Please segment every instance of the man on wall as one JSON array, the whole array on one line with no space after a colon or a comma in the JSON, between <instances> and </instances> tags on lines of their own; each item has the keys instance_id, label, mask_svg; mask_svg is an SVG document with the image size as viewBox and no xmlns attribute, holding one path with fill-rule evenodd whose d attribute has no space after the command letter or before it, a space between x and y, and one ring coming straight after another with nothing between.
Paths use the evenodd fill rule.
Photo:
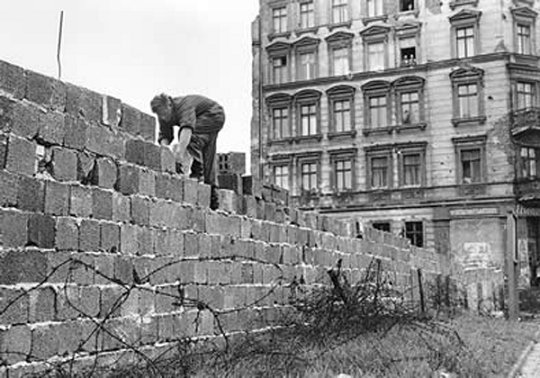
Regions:
<instances>
[{"instance_id":1,"label":"man on wall","mask_svg":"<svg viewBox=\"0 0 540 378\"><path fill-rule=\"evenodd\" d=\"M211 198L210 207L215 210L218 206L218 201L216 175L216 145L218 134L223 127L225 120L225 114L222 106L210 99L200 95L187 95L174 98L166 94L161 94L154 97L150 103L152 111L157 115L160 127L158 141L160 145L170 146L174 138L174 126L179 126L178 142L172 146L176 159L178 172L203 181L211 187Z\"/></svg>"}]
</instances>

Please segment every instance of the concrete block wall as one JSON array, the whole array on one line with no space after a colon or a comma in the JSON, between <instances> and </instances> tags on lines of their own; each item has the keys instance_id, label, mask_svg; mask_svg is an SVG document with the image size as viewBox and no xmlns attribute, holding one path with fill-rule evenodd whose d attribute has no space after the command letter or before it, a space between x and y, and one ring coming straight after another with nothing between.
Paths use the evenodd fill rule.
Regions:
<instances>
[{"instance_id":1,"label":"concrete block wall","mask_svg":"<svg viewBox=\"0 0 540 378\"><path fill-rule=\"evenodd\" d=\"M301 281L308 285L328 283L326 271L341 259L344 272L352 280L361 277L373 259L380 259L399 287L410 287L416 269L422 269L427 280L445 271L446 264L432 252L411 247L406 240L368 228L359 239L354 226L332 218L289 208L286 193L263 187L252 196L221 189L221 208L216 211L209 210L210 187L174 173L174 158L169 150L154 143L156 123L153 117L115 99L0 61L0 377L40 371L51 367L50 362L72 361L80 368L92 363L97 355L103 364L121 357L127 360L134 356L133 347L150 357L158 354L182 337L204 337L262 327L289 303L290 283Z\"/></svg>"}]
</instances>

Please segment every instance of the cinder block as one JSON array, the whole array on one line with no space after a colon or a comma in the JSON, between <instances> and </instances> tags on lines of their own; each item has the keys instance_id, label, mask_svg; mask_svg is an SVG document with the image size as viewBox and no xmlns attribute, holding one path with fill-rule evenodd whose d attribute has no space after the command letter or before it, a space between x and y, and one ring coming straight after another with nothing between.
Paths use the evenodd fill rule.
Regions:
<instances>
[{"instance_id":1,"label":"cinder block","mask_svg":"<svg viewBox=\"0 0 540 378\"><path fill-rule=\"evenodd\" d=\"M158 171L162 171L161 160L162 158L161 147L153 143L145 142L144 144L143 165L153 170Z\"/></svg>"},{"instance_id":2,"label":"cinder block","mask_svg":"<svg viewBox=\"0 0 540 378\"><path fill-rule=\"evenodd\" d=\"M77 116L65 115L64 124L65 129L63 143L65 147L71 148L79 150L83 150L87 142L87 125L85 121Z\"/></svg>"},{"instance_id":3,"label":"cinder block","mask_svg":"<svg viewBox=\"0 0 540 378\"><path fill-rule=\"evenodd\" d=\"M135 195L131 197L131 218L132 222L138 225L145 226L150 225L150 200L144 197Z\"/></svg>"},{"instance_id":4,"label":"cinder block","mask_svg":"<svg viewBox=\"0 0 540 378\"><path fill-rule=\"evenodd\" d=\"M23 251L9 251L1 256L0 257L0 272L2 273L0 276L0 284L7 285L12 285L22 283L39 283L45 278L47 271L48 263L47 254L36 250L25 250Z\"/></svg>"},{"instance_id":5,"label":"cinder block","mask_svg":"<svg viewBox=\"0 0 540 378\"><path fill-rule=\"evenodd\" d=\"M106 254L101 254L94 257L94 268L96 269L94 283L97 285L107 285L111 283L111 280L114 275L114 256Z\"/></svg>"},{"instance_id":6,"label":"cinder block","mask_svg":"<svg viewBox=\"0 0 540 378\"><path fill-rule=\"evenodd\" d=\"M83 219L80 224L79 229L79 250L85 252L96 252L99 250L101 242L100 241L100 225L98 221L87 219Z\"/></svg>"},{"instance_id":7,"label":"cinder block","mask_svg":"<svg viewBox=\"0 0 540 378\"><path fill-rule=\"evenodd\" d=\"M183 185L184 189L183 198L184 202L194 205L197 205L198 199L198 193L199 185L197 181L193 179L183 179Z\"/></svg>"},{"instance_id":8,"label":"cinder block","mask_svg":"<svg viewBox=\"0 0 540 378\"><path fill-rule=\"evenodd\" d=\"M136 226L128 224L121 224L121 235L120 239L121 241L121 245L120 249L122 254L129 255L136 255L138 252L138 242L137 238L139 228Z\"/></svg>"},{"instance_id":9,"label":"cinder block","mask_svg":"<svg viewBox=\"0 0 540 378\"><path fill-rule=\"evenodd\" d=\"M2 170L5 168L7 156L8 140L8 134L2 134L4 133L0 134L0 169Z\"/></svg>"},{"instance_id":10,"label":"cinder block","mask_svg":"<svg viewBox=\"0 0 540 378\"><path fill-rule=\"evenodd\" d=\"M155 142L156 138L156 120L154 116L145 113L141 113L140 124L140 134L144 140L151 142Z\"/></svg>"},{"instance_id":11,"label":"cinder block","mask_svg":"<svg viewBox=\"0 0 540 378\"><path fill-rule=\"evenodd\" d=\"M28 214L2 209L0 209L0 245L7 247L22 247L26 246L28 237L27 232Z\"/></svg>"},{"instance_id":12,"label":"cinder block","mask_svg":"<svg viewBox=\"0 0 540 378\"><path fill-rule=\"evenodd\" d=\"M126 195L136 194L140 194L140 177L142 169L138 167L131 165L120 165L119 170L119 177L117 183L117 190Z\"/></svg>"},{"instance_id":13,"label":"cinder block","mask_svg":"<svg viewBox=\"0 0 540 378\"><path fill-rule=\"evenodd\" d=\"M92 216L96 219L112 220L112 192L96 188L95 187L92 191Z\"/></svg>"},{"instance_id":14,"label":"cinder block","mask_svg":"<svg viewBox=\"0 0 540 378\"><path fill-rule=\"evenodd\" d=\"M42 212L44 208L44 204L45 186L43 181L34 178L21 176L19 180L19 183L17 199L17 207L22 210L33 212Z\"/></svg>"},{"instance_id":15,"label":"cinder block","mask_svg":"<svg viewBox=\"0 0 540 378\"><path fill-rule=\"evenodd\" d=\"M145 160L145 145L148 143L139 139L133 139L127 141L125 145L126 151L126 160L130 163L138 165L143 165Z\"/></svg>"},{"instance_id":16,"label":"cinder block","mask_svg":"<svg viewBox=\"0 0 540 378\"><path fill-rule=\"evenodd\" d=\"M83 340L81 334L80 328L77 321L69 321L51 325L53 331L61 341L58 345L58 349L57 353L59 356L72 355L78 350L81 341Z\"/></svg>"},{"instance_id":17,"label":"cinder block","mask_svg":"<svg viewBox=\"0 0 540 378\"><path fill-rule=\"evenodd\" d=\"M135 136L139 134L140 130L140 126L141 112L137 109L129 105L122 103L122 117L120 123L120 127L130 134Z\"/></svg>"},{"instance_id":18,"label":"cinder block","mask_svg":"<svg viewBox=\"0 0 540 378\"><path fill-rule=\"evenodd\" d=\"M242 177L238 174L229 173L227 174L218 174L218 184L221 189L226 189L231 190L237 194L243 194L242 185Z\"/></svg>"},{"instance_id":19,"label":"cinder block","mask_svg":"<svg viewBox=\"0 0 540 378\"><path fill-rule=\"evenodd\" d=\"M64 114L58 112L50 111L40 115L40 123L37 135L37 140L44 144L51 145L62 145L64 137L65 131L65 123Z\"/></svg>"},{"instance_id":20,"label":"cinder block","mask_svg":"<svg viewBox=\"0 0 540 378\"><path fill-rule=\"evenodd\" d=\"M55 147L52 150L52 174L54 178L60 181L77 181L77 155L74 151L67 149Z\"/></svg>"},{"instance_id":21,"label":"cinder block","mask_svg":"<svg viewBox=\"0 0 540 378\"><path fill-rule=\"evenodd\" d=\"M113 202L112 213L113 217L113 221L125 223L123 222L130 222L131 218L131 207L130 198L121 194L117 192L113 192L113 196L112 200Z\"/></svg>"},{"instance_id":22,"label":"cinder block","mask_svg":"<svg viewBox=\"0 0 540 378\"><path fill-rule=\"evenodd\" d=\"M10 171L31 176L35 173L36 167L36 144L33 142L26 139L20 138L14 135L9 136L5 168Z\"/></svg>"},{"instance_id":23,"label":"cinder block","mask_svg":"<svg viewBox=\"0 0 540 378\"><path fill-rule=\"evenodd\" d=\"M156 185L155 190L155 194L157 198L166 199L172 199L173 195L173 185L172 176L162 173L157 173L155 180Z\"/></svg>"},{"instance_id":24,"label":"cinder block","mask_svg":"<svg viewBox=\"0 0 540 378\"><path fill-rule=\"evenodd\" d=\"M30 101L42 105L47 108L59 110L63 112L65 110L66 94L65 84L60 81L44 75L26 69L26 79L27 84L26 93L26 98Z\"/></svg>"},{"instance_id":25,"label":"cinder block","mask_svg":"<svg viewBox=\"0 0 540 378\"><path fill-rule=\"evenodd\" d=\"M101 112L102 108L101 99L101 95L95 92L90 91L84 88L70 84L66 84L66 112L73 116L80 116L91 122L101 122Z\"/></svg>"},{"instance_id":26,"label":"cinder block","mask_svg":"<svg viewBox=\"0 0 540 378\"><path fill-rule=\"evenodd\" d=\"M137 246L138 248L137 253L140 255L150 255L154 254L154 247L153 234L150 228L143 227L139 229L137 236Z\"/></svg>"},{"instance_id":27,"label":"cinder block","mask_svg":"<svg viewBox=\"0 0 540 378\"><path fill-rule=\"evenodd\" d=\"M28 325L16 325L3 332L2 333L0 348L0 353L5 361L10 365L18 362L25 361L30 354L31 350L31 331Z\"/></svg>"},{"instance_id":28,"label":"cinder block","mask_svg":"<svg viewBox=\"0 0 540 378\"><path fill-rule=\"evenodd\" d=\"M118 253L120 246L120 226L116 224L112 223L103 222L101 225L101 250L111 253Z\"/></svg>"},{"instance_id":29,"label":"cinder block","mask_svg":"<svg viewBox=\"0 0 540 378\"><path fill-rule=\"evenodd\" d=\"M84 218L88 218L92 213L92 189L78 185L71 185L70 188L70 215Z\"/></svg>"},{"instance_id":30,"label":"cinder block","mask_svg":"<svg viewBox=\"0 0 540 378\"><path fill-rule=\"evenodd\" d=\"M115 259L114 270L114 279L118 280L124 284L128 285L133 283L133 277L134 267L132 261L127 258L119 257Z\"/></svg>"},{"instance_id":31,"label":"cinder block","mask_svg":"<svg viewBox=\"0 0 540 378\"><path fill-rule=\"evenodd\" d=\"M70 189L68 185L61 184L53 181L47 181L45 184L45 196L44 211L45 213L60 216L64 216L69 214Z\"/></svg>"},{"instance_id":32,"label":"cinder block","mask_svg":"<svg viewBox=\"0 0 540 378\"><path fill-rule=\"evenodd\" d=\"M48 322L55 320L56 294L55 290L50 287L45 287L34 290L29 293L29 323Z\"/></svg>"},{"instance_id":33,"label":"cinder block","mask_svg":"<svg viewBox=\"0 0 540 378\"><path fill-rule=\"evenodd\" d=\"M218 189L219 203L219 209L220 209L229 213L233 213L233 214L237 212L237 197L234 191L225 189Z\"/></svg>"},{"instance_id":34,"label":"cinder block","mask_svg":"<svg viewBox=\"0 0 540 378\"><path fill-rule=\"evenodd\" d=\"M123 159L125 156L125 145L121 135L116 134L104 126L89 123L87 130L87 142L85 148L89 151L101 155L112 157L116 159Z\"/></svg>"},{"instance_id":35,"label":"cinder block","mask_svg":"<svg viewBox=\"0 0 540 378\"><path fill-rule=\"evenodd\" d=\"M19 187L19 176L5 171L0 171L0 207L13 207L17 205L17 198Z\"/></svg>"},{"instance_id":36,"label":"cinder block","mask_svg":"<svg viewBox=\"0 0 540 378\"><path fill-rule=\"evenodd\" d=\"M121 100L107 95L102 95L102 123L114 129L119 126L120 121L122 117L121 109L122 105Z\"/></svg>"},{"instance_id":37,"label":"cinder block","mask_svg":"<svg viewBox=\"0 0 540 378\"><path fill-rule=\"evenodd\" d=\"M6 325L15 324L23 324L28 322L29 297L26 292L21 289L5 288L0 288L0 324ZM1 343L1 335L0 337L0 345Z\"/></svg>"},{"instance_id":38,"label":"cinder block","mask_svg":"<svg viewBox=\"0 0 540 378\"><path fill-rule=\"evenodd\" d=\"M197 205L200 207L205 208L209 208L210 206L211 194L211 189L210 185L199 183L198 186L198 190Z\"/></svg>"},{"instance_id":39,"label":"cinder block","mask_svg":"<svg viewBox=\"0 0 540 378\"><path fill-rule=\"evenodd\" d=\"M94 170L96 160L94 156L86 152L78 152L77 155L77 180L81 182L84 185L90 184L93 180Z\"/></svg>"},{"instance_id":40,"label":"cinder block","mask_svg":"<svg viewBox=\"0 0 540 378\"><path fill-rule=\"evenodd\" d=\"M74 251L78 250L79 236L79 230L77 222L74 218L64 217L58 217L56 220L56 238L55 245L57 250L62 251Z\"/></svg>"},{"instance_id":41,"label":"cinder block","mask_svg":"<svg viewBox=\"0 0 540 378\"><path fill-rule=\"evenodd\" d=\"M0 60L0 89L12 94L15 98L20 99L24 97L26 93L26 71L22 68Z\"/></svg>"},{"instance_id":42,"label":"cinder block","mask_svg":"<svg viewBox=\"0 0 540 378\"><path fill-rule=\"evenodd\" d=\"M139 192L141 194L153 197L155 196L155 177L156 173L153 171L145 169L140 171Z\"/></svg>"},{"instance_id":43,"label":"cinder block","mask_svg":"<svg viewBox=\"0 0 540 378\"><path fill-rule=\"evenodd\" d=\"M224 235L229 235L235 237L240 237L241 233L241 218L237 216L228 215L228 216L221 213L211 212L206 213L206 228L207 232L211 234Z\"/></svg>"},{"instance_id":44,"label":"cinder block","mask_svg":"<svg viewBox=\"0 0 540 378\"><path fill-rule=\"evenodd\" d=\"M28 245L36 246L42 248L54 248L55 244L55 240L56 226L54 218L52 216L44 214L31 214L29 218L28 225Z\"/></svg>"},{"instance_id":45,"label":"cinder block","mask_svg":"<svg viewBox=\"0 0 540 378\"><path fill-rule=\"evenodd\" d=\"M4 121L3 129L7 132L9 132L23 138L33 139L37 134L42 115L41 111L37 107L30 103L24 102L12 101L7 99L0 102L0 107L3 112L2 120Z\"/></svg>"},{"instance_id":46,"label":"cinder block","mask_svg":"<svg viewBox=\"0 0 540 378\"><path fill-rule=\"evenodd\" d=\"M118 174L118 169L114 161L108 158L100 158L96 160L94 168L93 180L93 184L108 189L113 189L116 183L117 178Z\"/></svg>"}]
</instances>

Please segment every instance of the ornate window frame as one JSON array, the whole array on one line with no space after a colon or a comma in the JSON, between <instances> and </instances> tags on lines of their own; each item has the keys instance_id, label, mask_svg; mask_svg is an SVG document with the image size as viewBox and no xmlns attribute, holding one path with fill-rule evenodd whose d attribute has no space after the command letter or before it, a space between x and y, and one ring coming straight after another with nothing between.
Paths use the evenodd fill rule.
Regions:
<instances>
[{"instance_id":1,"label":"ornate window frame","mask_svg":"<svg viewBox=\"0 0 540 378\"><path fill-rule=\"evenodd\" d=\"M287 38L291 35L290 14L290 10L288 4L288 2L284 1L281 1L274 3L269 6L270 12L271 27L271 31L268 37L270 41L276 38L281 37ZM275 21L274 12L279 9L285 9L285 26L284 30L280 30L276 31L275 28Z\"/></svg>"},{"instance_id":2,"label":"ornate window frame","mask_svg":"<svg viewBox=\"0 0 540 378\"><path fill-rule=\"evenodd\" d=\"M329 112L329 129L328 138L331 139L342 136L348 136L353 137L356 135L355 124L355 96L356 88L348 85L338 85L328 89L326 92L328 100ZM337 131L336 128L334 114L334 105L336 101L342 101L347 99L350 103L350 125L349 130L341 131Z\"/></svg>"},{"instance_id":3,"label":"ornate window frame","mask_svg":"<svg viewBox=\"0 0 540 378\"><path fill-rule=\"evenodd\" d=\"M342 31L338 31L326 37L325 39L327 43L328 49L329 66L330 76L342 76L340 75L334 75L334 57L333 53L335 49L346 48L348 52L348 60L349 72L352 72L353 66L352 47L352 43L354 36L354 34Z\"/></svg>"},{"instance_id":4,"label":"ornate window frame","mask_svg":"<svg viewBox=\"0 0 540 378\"><path fill-rule=\"evenodd\" d=\"M391 118L392 101L391 90L391 83L381 80L374 80L365 84L361 87L364 99L364 123L365 127L363 132L366 136L373 133L392 133L393 129ZM370 99L376 97L386 97L386 126L380 127L373 127L371 117Z\"/></svg>"},{"instance_id":5,"label":"ornate window frame","mask_svg":"<svg viewBox=\"0 0 540 378\"><path fill-rule=\"evenodd\" d=\"M530 55L536 55L536 20L538 16L537 12L527 7L523 6L523 7L512 8L511 11L513 19L513 34L514 52L517 54L529 56ZM518 27L521 25L527 26L530 28L529 45L529 53L527 54L518 51Z\"/></svg>"},{"instance_id":6,"label":"ornate window frame","mask_svg":"<svg viewBox=\"0 0 540 378\"><path fill-rule=\"evenodd\" d=\"M292 123L292 96L288 94L284 93L278 93L270 96L266 98L266 102L269 114L270 121L269 140L269 144L285 143L289 143L292 139L293 134ZM287 109L288 113L288 137L276 137L274 126L273 114L275 109Z\"/></svg>"},{"instance_id":7,"label":"ornate window frame","mask_svg":"<svg viewBox=\"0 0 540 378\"><path fill-rule=\"evenodd\" d=\"M363 55L364 71L372 71L369 63L370 59L369 56L368 47L370 44L381 43L383 44L384 61L384 65L383 70L389 69L389 52L388 50L390 29L388 26L380 25L373 25L366 28L359 33L361 35L363 42Z\"/></svg>"},{"instance_id":8,"label":"ornate window frame","mask_svg":"<svg viewBox=\"0 0 540 378\"><path fill-rule=\"evenodd\" d=\"M397 154L398 172L398 184L400 188L415 188L424 187L426 184L426 156L427 142L417 142L413 143L401 144L394 146ZM404 165L404 157L407 155L412 155L416 154L420 156L420 183L413 185L406 185L404 181L405 181Z\"/></svg>"},{"instance_id":9,"label":"ornate window frame","mask_svg":"<svg viewBox=\"0 0 540 378\"><path fill-rule=\"evenodd\" d=\"M297 22L298 27L296 30L296 34L299 35L304 33L313 32L317 32L319 23L317 8L316 4L317 0L302 0L298 2L298 24ZM313 25L302 25L302 4L312 4L313 8Z\"/></svg>"},{"instance_id":10,"label":"ornate window frame","mask_svg":"<svg viewBox=\"0 0 540 378\"><path fill-rule=\"evenodd\" d=\"M477 135L475 136L469 136L452 138L452 143L453 141L455 151L456 177L456 181L457 185L464 186L475 184L482 184L486 182L487 176L486 146L487 136L485 135ZM480 153L480 176L478 180L470 183L464 182L462 163L462 154L464 150L469 150L472 149L478 149Z\"/></svg>"},{"instance_id":11,"label":"ornate window frame","mask_svg":"<svg viewBox=\"0 0 540 378\"><path fill-rule=\"evenodd\" d=\"M449 21L451 25L450 41L452 57L458 59L470 59L472 56L462 57L458 57L457 40L457 30L466 27L473 27L474 43L474 56L481 53L481 40L479 24L482 13L483 12L471 9L463 9L454 15L449 17Z\"/></svg>"},{"instance_id":12,"label":"ornate window frame","mask_svg":"<svg viewBox=\"0 0 540 378\"><path fill-rule=\"evenodd\" d=\"M314 140L319 141L322 139L321 128L321 109L320 102L322 94L320 91L312 89L306 89L297 93L293 96L293 100L296 116L295 125L296 123L296 133L294 137L296 142ZM316 134L302 135L302 130L301 107L306 105L315 105L316 109Z\"/></svg>"},{"instance_id":13,"label":"ornate window frame","mask_svg":"<svg viewBox=\"0 0 540 378\"><path fill-rule=\"evenodd\" d=\"M408 67L416 65L421 61L420 57L421 41L421 23L414 23L410 22L400 25L396 26L394 30L395 40L395 60L396 58L395 67ZM407 39L415 39L415 57L413 61L406 62L402 59L401 52L402 41Z\"/></svg>"},{"instance_id":14,"label":"ornate window frame","mask_svg":"<svg viewBox=\"0 0 540 378\"><path fill-rule=\"evenodd\" d=\"M300 194L302 195L307 194L312 195L321 193L321 186L322 182L321 173L321 152L307 152L305 153L299 154L296 156L297 176L297 182ZM303 185L302 166L307 163L312 163L316 164L316 187L314 190L313 188L308 190L304 189Z\"/></svg>"},{"instance_id":15,"label":"ornate window frame","mask_svg":"<svg viewBox=\"0 0 540 378\"><path fill-rule=\"evenodd\" d=\"M367 15L366 17L362 17L362 22L366 25L370 23L371 22L381 21L386 22L388 18L388 15L386 11L385 2L384 0L372 0L375 1L379 1L381 4L382 10L382 14L373 15L369 15L369 6L368 1L370 0L363 0L362 3L362 15Z\"/></svg>"},{"instance_id":16,"label":"ornate window frame","mask_svg":"<svg viewBox=\"0 0 540 378\"><path fill-rule=\"evenodd\" d=\"M392 83L393 90L395 98L395 105L397 127L396 130L398 133L402 131L414 129L425 130L426 126L425 103L425 79L418 76L406 76L399 78ZM407 122L403 119L402 102L401 95L405 93L417 93L418 97L418 115L419 119L415 122Z\"/></svg>"},{"instance_id":17,"label":"ornate window frame","mask_svg":"<svg viewBox=\"0 0 540 378\"><path fill-rule=\"evenodd\" d=\"M393 188L394 184L394 159L393 155L394 147L391 145L377 145L375 146L371 146L365 147L366 165L366 187L370 190L387 190ZM373 158L379 158L384 157L387 159L386 186L376 187L373 186L373 163L372 165Z\"/></svg>"},{"instance_id":18,"label":"ornate window frame","mask_svg":"<svg viewBox=\"0 0 540 378\"><path fill-rule=\"evenodd\" d=\"M329 0L328 3L329 25L328 24L329 30L332 30L339 27L345 27L349 28L352 24L352 4L351 4L353 0L344 0L348 3L344 7L346 8L347 14L347 18L344 20L335 20L334 15L335 6L334 3L335 0Z\"/></svg>"},{"instance_id":19,"label":"ornate window frame","mask_svg":"<svg viewBox=\"0 0 540 378\"><path fill-rule=\"evenodd\" d=\"M451 121L455 127L462 126L472 126L484 124L486 120L485 110L484 87L483 83L484 71L481 69L473 67L466 68L461 68L450 73L450 78L452 86L453 117ZM469 117L461 117L461 111L459 101L459 86L468 84L475 84L477 87L477 101L478 107L477 116Z\"/></svg>"},{"instance_id":20,"label":"ornate window frame","mask_svg":"<svg viewBox=\"0 0 540 378\"><path fill-rule=\"evenodd\" d=\"M276 167L282 167L286 166L288 169L288 191L291 192L292 190L292 184L293 170L292 172L293 164L293 155L273 155L269 157L269 162L271 182L275 184L276 183L275 170Z\"/></svg>"},{"instance_id":21,"label":"ornate window frame","mask_svg":"<svg viewBox=\"0 0 540 378\"><path fill-rule=\"evenodd\" d=\"M295 58L295 81L305 81L314 80L319 77L319 49L320 39L315 38L307 36L305 36L293 43L294 54ZM315 62L314 63L314 70L313 77L309 78L310 79L299 78L300 74L300 55L305 53L313 53Z\"/></svg>"},{"instance_id":22,"label":"ornate window frame","mask_svg":"<svg viewBox=\"0 0 540 378\"><path fill-rule=\"evenodd\" d=\"M291 81L291 69L292 65L290 52L292 47L287 43L283 42L276 42L267 46L266 49L269 65L268 74L269 82L273 84L283 84L276 82L274 75L274 65L273 63L274 59L284 58L287 60L286 71L286 75L285 82Z\"/></svg>"},{"instance_id":23,"label":"ornate window frame","mask_svg":"<svg viewBox=\"0 0 540 378\"><path fill-rule=\"evenodd\" d=\"M351 192L356 190L356 168L357 148L349 148L347 149L342 149L332 150L328 151L330 158L330 173L331 175L330 180L331 188L334 193L340 193ZM351 187L349 188L341 189L337 188L337 170L335 165L339 161L349 161L351 164Z\"/></svg>"}]
</instances>

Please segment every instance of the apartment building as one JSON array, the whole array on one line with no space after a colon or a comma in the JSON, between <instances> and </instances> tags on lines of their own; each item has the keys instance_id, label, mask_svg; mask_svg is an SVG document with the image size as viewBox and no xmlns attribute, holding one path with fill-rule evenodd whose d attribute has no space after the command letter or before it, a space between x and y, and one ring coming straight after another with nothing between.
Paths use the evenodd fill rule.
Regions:
<instances>
[{"instance_id":1,"label":"apartment building","mask_svg":"<svg viewBox=\"0 0 540 378\"><path fill-rule=\"evenodd\" d=\"M451 254L468 269L487 268L502 271L509 248L515 251L522 278L536 285L536 269L540 262L540 130L539 1L528 0L260 0L260 12L253 24L253 109L251 163L253 176L288 189L297 206L342 218L355 218L376 228L407 236L413 244Z\"/></svg>"}]
</instances>

